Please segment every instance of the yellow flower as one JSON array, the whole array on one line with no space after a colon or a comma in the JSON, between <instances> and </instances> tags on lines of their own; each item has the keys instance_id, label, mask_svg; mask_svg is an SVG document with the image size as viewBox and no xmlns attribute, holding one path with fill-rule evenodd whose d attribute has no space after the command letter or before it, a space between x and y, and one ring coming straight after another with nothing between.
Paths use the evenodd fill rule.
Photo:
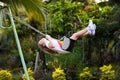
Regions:
<instances>
[{"instance_id":1,"label":"yellow flower","mask_svg":"<svg viewBox=\"0 0 120 80\"><path fill-rule=\"evenodd\" d=\"M90 69L87 67L86 67L82 70L87 71Z\"/></svg>"},{"instance_id":2,"label":"yellow flower","mask_svg":"<svg viewBox=\"0 0 120 80\"><path fill-rule=\"evenodd\" d=\"M11 80L12 78L12 73L11 75L10 71L4 70L0 70L0 80Z\"/></svg>"},{"instance_id":3,"label":"yellow flower","mask_svg":"<svg viewBox=\"0 0 120 80\"><path fill-rule=\"evenodd\" d=\"M94 77L90 72L89 68L87 67L86 66L83 70L83 73L80 73L80 79L83 80L90 80L94 78Z\"/></svg>"},{"instance_id":4,"label":"yellow flower","mask_svg":"<svg viewBox=\"0 0 120 80\"><path fill-rule=\"evenodd\" d=\"M101 80L106 80L106 78L109 80L114 80L115 78L115 73L114 72L116 71L112 70L111 71L112 67L111 65L106 66L105 64L102 68L101 66L100 69L102 73L100 79Z\"/></svg>"},{"instance_id":5,"label":"yellow flower","mask_svg":"<svg viewBox=\"0 0 120 80\"><path fill-rule=\"evenodd\" d=\"M66 80L66 79L65 75L64 70L63 70L60 68L56 68L52 75L53 79L54 80Z\"/></svg>"}]
</instances>

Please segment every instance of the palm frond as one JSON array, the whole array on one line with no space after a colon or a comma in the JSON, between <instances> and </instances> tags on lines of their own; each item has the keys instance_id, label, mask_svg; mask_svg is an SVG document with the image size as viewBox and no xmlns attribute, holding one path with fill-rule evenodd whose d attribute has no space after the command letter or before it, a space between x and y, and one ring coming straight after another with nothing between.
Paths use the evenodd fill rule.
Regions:
<instances>
[{"instance_id":1,"label":"palm frond","mask_svg":"<svg viewBox=\"0 0 120 80\"><path fill-rule=\"evenodd\" d=\"M16 14L18 10L19 12L19 9L23 9L27 12L28 16L30 14L34 14L34 17L38 20L39 20L42 25L44 22L44 13L45 9L43 8L41 0L0 0L2 2L8 5L12 8L13 13L15 13L16 11Z\"/></svg>"}]
</instances>

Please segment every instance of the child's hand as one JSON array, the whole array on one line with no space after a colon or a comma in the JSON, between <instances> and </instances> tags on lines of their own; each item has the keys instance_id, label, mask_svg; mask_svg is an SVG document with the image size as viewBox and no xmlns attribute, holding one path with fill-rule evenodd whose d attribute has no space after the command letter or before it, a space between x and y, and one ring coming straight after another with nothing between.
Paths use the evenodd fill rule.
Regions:
<instances>
[{"instance_id":1,"label":"child's hand","mask_svg":"<svg viewBox=\"0 0 120 80\"><path fill-rule=\"evenodd\" d=\"M50 40L52 37L49 35L44 36L46 37L46 39Z\"/></svg>"}]
</instances>

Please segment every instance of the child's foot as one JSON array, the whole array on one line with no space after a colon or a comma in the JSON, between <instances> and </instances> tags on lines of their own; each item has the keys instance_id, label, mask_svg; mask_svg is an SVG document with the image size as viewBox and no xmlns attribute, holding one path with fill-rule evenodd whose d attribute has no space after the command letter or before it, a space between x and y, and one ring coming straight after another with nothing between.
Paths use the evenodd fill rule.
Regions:
<instances>
[{"instance_id":1,"label":"child's foot","mask_svg":"<svg viewBox=\"0 0 120 80\"><path fill-rule=\"evenodd\" d=\"M91 29L91 35L95 35L96 26L95 23L93 27L92 25L93 29L92 31Z\"/></svg>"},{"instance_id":2,"label":"child's foot","mask_svg":"<svg viewBox=\"0 0 120 80\"><path fill-rule=\"evenodd\" d=\"M94 30L94 26L93 28L94 25L92 20L89 20L89 23L87 27L88 30Z\"/></svg>"},{"instance_id":3,"label":"child's foot","mask_svg":"<svg viewBox=\"0 0 120 80\"><path fill-rule=\"evenodd\" d=\"M93 24L92 20L89 20L89 25L88 23L87 29L90 35L95 35L96 26L97 25Z\"/></svg>"}]
</instances>

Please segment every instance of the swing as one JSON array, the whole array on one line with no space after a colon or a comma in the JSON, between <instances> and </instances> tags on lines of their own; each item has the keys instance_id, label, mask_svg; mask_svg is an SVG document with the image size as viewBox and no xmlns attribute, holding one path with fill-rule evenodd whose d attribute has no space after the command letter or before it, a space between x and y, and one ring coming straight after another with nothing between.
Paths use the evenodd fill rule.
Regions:
<instances>
[{"instance_id":1,"label":"swing","mask_svg":"<svg viewBox=\"0 0 120 80\"><path fill-rule=\"evenodd\" d=\"M63 51L59 51L61 52L57 51L57 52L50 49L46 47L47 48L44 47L43 49L42 45L40 48L46 53L54 54L58 54L71 53L67 51L64 51L69 47L70 43L69 37L68 39L65 35L64 37L59 40L62 40L63 38L63 43L64 43L62 47ZM30 28L36 32L37 32L43 36L44 36L46 35L35 28L28 24L15 17L13 18L26 26Z\"/></svg>"},{"instance_id":2,"label":"swing","mask_svg":"<svg viewBox=\"0 0 120 80\"><path fill-rule=\"evenodd\" d=\"M65 50L58 52L60 51L55 51L46 47L40 46L40 50L41 48L43 52L50 54L56 55L63 54L67 54L71 52L68 51L63 51Z\"/></svg>"},{"instance_id":3,"label":"swing","mask_svg":"<svg viewBox=\"0 0 120 80\"><path fill-rule=\"evenodd\" d=\"M55 55L59 55L59 53L50 49L46 47L40 46L40 49L42 49L42 51L46 53Z\"/></svg>"},{"instance_id":4,"label":"swing","mask_svg":"<svg viewBox=\"0 0 120 80\"><path fill-rule=\"evenodd\" d=\"M63 44L64 43L62 47L63 50L61 51L56 51L49 49L50 48L40 46L40 49L44 51L46 53L48 53L56 55L60 54L71 53L68 51L64 51L69 47L70 43L70 39L65 36L63 37L59 40L63 40ZM42 35L43 36L44 36L46 35L32 26L28 24L25 22L24 22L21 20L15 17L13 18L26 26L30 28L36 32Z\"/></svg>"},{"instance_id":5,"label":"swing","mask_svg":"<svg viewBox=\"0 0 120 80\"><path fill-rule=\"evenodd\" d=\"M65 51L66 48L67 50L68 46L69 48L70 42L69 38L68 38L64 36L64 38L63 36L60 40L64 39L63 40L63 44L64 43L62 48L63 50L64 51L59 51L61 52L57 51L57 52L50 49L46 47L46 49L44 46L44 49L41 45L40 48L41 49L46 53L54 54L58 54L71 53L67 51ZM43 36L44 36L46 35L32 26L28 24L27 23L22 21L19 19L15 17L13 18L26 26L30 28L36 32L42 35Z\"/></svg>"},{"instance_id":6,"label":"swing","mask_svg":"<svg viewBox=\"0 0 120 80\"><path fill-rule=\"evenodd\" d=\"M44 50L43 51L43 52L55 55L63 54L67 54L71 52L70 51L66 51L68 48L69 50L70 43L70 39L65 36L64 37L62 48L58 49L53 50L55 49L51 49L45 46L40 46L40 49ZM58 43L53 42L56 44Z\"/></svg>"}]
</instances>

